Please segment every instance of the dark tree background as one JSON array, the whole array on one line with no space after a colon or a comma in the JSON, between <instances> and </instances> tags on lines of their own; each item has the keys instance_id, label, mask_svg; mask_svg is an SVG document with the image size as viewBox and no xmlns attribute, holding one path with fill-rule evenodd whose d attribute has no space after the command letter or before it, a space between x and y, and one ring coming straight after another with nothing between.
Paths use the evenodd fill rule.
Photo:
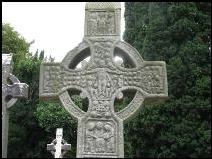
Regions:
<instances>
[{"instance_id":1,"label":"dark tree background","mask_svg":"<svg viewBox=\"0 0 212 159\"><path fill-rule=\"evenodd\" d=\"M211 3L201 2L125 2L125 12L126 28L124 36L124 40L129 43L137 49L145 60L160 60L165 61L167 65L167 69L169 96L169 100L162 104L158 104L144 105L139 114L135 119L125 123L125 157L132 157L211 157L211 92L210 88L211 84Z\"/></svg>"},{"instance_id":2,"label":"dark tree background","mask_svg":"<svg viewBox=\"0 0 212 159\"><path fill-rule=\"evenodd\" d=\"M30 43L25 40L10 24L2 24L2 53L12 53L14 65L13 66L13 73L20 81L29 85L29 95L28 99L19 99L15 105L9 109L9 116L10 114L9 123L8 152L8 158L40 158L44 157L53 158L52 154L46 150L46 144L50 143L55 138L56 132L56 128L64 127L64 137L67 142L71 143L73 147L71 151L66 155L68 156L75 157L76 133L76 123L65 110L58 101L53 102L45 101L40 100L38 95L39 93L39 78L40 66L43 61L47 62L48 61L53 62L55 58L49 57L50 58L44 57L44 51L38 51L33 55L29 51Z\"/></svg>"},{"instance_id":3,"label":"dark tree background","mask_svg":"<svg viewBox=\"0 0 212 159\"><path fill-rule=\"evenodd\" d=\"M29 157L31 158L38 157L42 157L45 152L45 141L44 139L48 138L47 134L40 126L34 115L34 111L36 110L36 105L39 101L38 96L39 70L41 62L44 58L44 51L38 52L38 50L34 56L29 52L30 43L26 41L24 37L23 37L9 24L2 24L2 53L13 53L13 63L14 61L13 69L13 73L20 81L29 85L29 99L19 99L15 105L9 109L9 116L10 114L9 123L8 151L8 158L16 158L14 157L23 158Z\"/></svg>"}]
</instances>

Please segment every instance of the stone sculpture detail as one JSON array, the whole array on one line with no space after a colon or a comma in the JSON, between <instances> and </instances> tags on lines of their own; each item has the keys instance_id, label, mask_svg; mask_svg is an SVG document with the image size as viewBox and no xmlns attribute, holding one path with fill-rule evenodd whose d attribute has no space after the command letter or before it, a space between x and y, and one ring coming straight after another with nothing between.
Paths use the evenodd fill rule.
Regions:
<instances>
[{"instance_id":1,"label":"stone sculpture detail","mask_svg":"<svg viewBox=\"0 0 212 159\"><path fill-rule=\"evenodd\" d=\"M88 17L88 34L90 35L94 35L98 34L107 35L114 34L115 32L115 21L114 16L115 12L113 11L102 12L98 12L98 13L94 11L95 12L89 12Z\"/></svg>"},{"instance_id":2,"label":"stone sculpture detail","mask_svg":"<svg viewBox=\"0 0 212 159\"><path fill-rule=\"evenodd\" d=\"M115 135L116 133L114 129L114 124L113 122L97 121L94 120L94 121L91 120L86 123L85 144L85 148L84 146L85 152L98 153L113 153L116 151L115 146L116 137Z\"/></svg>"},{"instance_id":3,"label":"stone sculpture detail","mask_svg":"<svg viewBox=\"0 0 212 159\"><path fill-rule=\"evenodd\" d=\"M85 35L82 43L67 54L61 63L46 63L42 64L40 74L40 96L44 98L59 98L66 110L78 120L77 153L77 157L124 157L123 130L123 121L133 115L139 108L144 100L148 98L165 98L168 96L167 89L166 67L164 61L144 61L136 49L125 42L120 41L120 3L116 2L90 2L86 4L85 29ZM123 90L136 90L135 96L129 105L119 112L115 112L113 107L115 98L123 98ZM68 92L69 89L76 89L81 91L80 97L88 99L89 103L87 112L80 109L71 99ZM114 62L114 56L116 52L133 63L134 68L126 68L119 65ZM80 70L73 67L75 62L88 56L90 54L91 57L89 62L85 64Z\"/></svg>"}]
</instances>

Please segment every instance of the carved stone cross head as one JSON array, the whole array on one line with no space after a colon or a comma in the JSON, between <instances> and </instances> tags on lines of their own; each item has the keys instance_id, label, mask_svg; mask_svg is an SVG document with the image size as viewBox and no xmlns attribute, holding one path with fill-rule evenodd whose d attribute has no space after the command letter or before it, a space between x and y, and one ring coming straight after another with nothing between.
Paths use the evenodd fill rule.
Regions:
<instances>
[{"instance_id":1,"label":"carved stone cross head","mask_svg":"<svg viewBox=\"0 0 212 159\"><path fill-rule=\"evenodd\" d=\"M46 98L59 98L66 110L78 120L77 153L77 157L124 157L123 130L123 121L133 115L139 108L145 99L149 98L165 98L168 96L167 89L167 82L165 61L144 61L136 49L127 43L120 40L120 11L121 7L119 2L90 2L86 3L85 24L85 35L82 43L67 54L61 63L46 63L42 64L40 74L40 96ZM123 90L136 90L135 96L128 106L118 112L114 112L114 100L117 98L123 98ZM89 103L87 112L82 110L74 104L68 93L69 89L76 89L81 91L80 97L88 99ZM117 54L120 56L128 63L133 67L131 68L123 67L115 63L114 58ZM83 65L82 69L76 69L76 64L90 55L90 61Z\"/></svg>"},{"instance_id":2,"label":"carved stone cross head","mask_svg":"<svg viewBox=\"0 0 212 159\"><path fill-rule=\"evenodd\" d=\"M52 144L47 144L47 150L51 151L51 152L54 156L56 158L62 158L65 154L67 151L71 150L71 144L67 144L67 143L63 138L63 129L61 128L57 128L56 133L56 139L55 139L50 143Z\"/></svg>"},{"instance_id":3,"label":"carved stone cross head","mask_svg":"<svg viewBox=\"0 0 212 159\"><path fill-rule=\"evenodd\" d=\"M10 54L2 54L2 99L4 96L4 102L6 100L6 103L7 107L8 108L15 104L18 98L27 98L28 96L28 85L24 83L20 83L20 82L16 76L12 75L12 55ZM6 99L6 97L10 96L10 98L11 99L7 100Z\"/></svg>"}]
</instances>

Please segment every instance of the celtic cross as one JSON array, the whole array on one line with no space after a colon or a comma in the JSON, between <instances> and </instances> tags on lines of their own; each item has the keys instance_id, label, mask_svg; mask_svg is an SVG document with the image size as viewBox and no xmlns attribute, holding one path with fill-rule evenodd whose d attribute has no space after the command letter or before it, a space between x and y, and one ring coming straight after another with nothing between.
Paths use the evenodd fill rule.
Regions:
<instances>
[{"instance_id":1,"label":"celtic cross","mask_svg":"<svg viewBox=\"0 0 212 159\"><path fill-rule=\"evenodd\" d=\"M7 147L8 139L9 119L9 114L8 109L15 104L18 98L27 98L28 96L28 85L24 83L20 83L20 82L16 76L12 75L12 55L8 54L2 54L2 157L5 158L7 157Z\"/></svg>"},{"instance_id":2,"label":"celtic cross","mask_svg":"<svg viewBox=\"0 0 212 159\"><path fill-rule=\"evenodd\" d=\"M77 157L106 157L110 158L124 157L123 121L133 115L140 107L146 98L162 99L168 97L167 88L166 66L164 61L144 61L136 49L127 43L120 40L120 17L121 7L119 2L91 2L86 3L85 14L85 29L83 41L75 48L67 54L61 63L42 63L40 70L40 96L44 98L59 98L66 110L78 120L77 143ZM136 90L136 93L129 105L119 112L114 112L114 100L117 98L123 98L123 90ZM88 99L89 103L87 113L74 104L68 93L70 89L76 89L81 91L80 97ZM121 56L132 64L133 68L126 68L119 65L114 62L114 57L116 54ZM90 55L90 61L83 65L82 69L75 69L77 64L83 59Z\"/></svg>"}]
</instances>

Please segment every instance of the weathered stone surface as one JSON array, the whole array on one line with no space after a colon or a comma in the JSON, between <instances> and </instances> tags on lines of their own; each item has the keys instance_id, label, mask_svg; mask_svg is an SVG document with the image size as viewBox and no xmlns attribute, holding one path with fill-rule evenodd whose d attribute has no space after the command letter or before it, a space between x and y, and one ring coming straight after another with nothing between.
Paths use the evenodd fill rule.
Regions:
<instances>
[{"instance_id":1,"label":"weathered stone surface","mask_svg":"<svg viewBox=\"0 0 212 159\"><path fill-rule=\"evenodd\" d=\"M61 128L57 128L56 133L56 139L53 140L51 144L47 144L47 150L51 151L51 152L54 156L54 158L63 158L63 157L67 151L71 150L71 144L67 144L67 143L63 138L63 129Z\"/></svg>"},{"instance_id":2,"label":"weathered stone surface","mask_svg":"<svg viewBox=\"0 0 212 159\"><path fill-rule=\"evenodd\" d=\"M28 85L24 83L20 83L20 82L15 76L11 74L12 70L12 55L8 54L2 54L2 157L6 158L7 156L7 152L8 132L8 122L9 118L8 109L9 108L15 104L18 98L27 98L28 96ZM9 85L8 82L8 81L10 81Z\"/></svg>"},{"instance_id":3,"label":"weathered stone surface","mask_svg":"<svg viewBox=\"0 0 212 159\"><path fill-rule=\"evenodd\" d=\"M144 61L136 49L127 43L120 40L120 3L116 2L111 3L107 2L86 3L85 28L85 33L83 41L75 48L67 54L61 63L46 63L42 64L40 74L40 96L44 98L59 98L66 110L78 120L77 153L77 157L107 157L111 158L124 157L123 121L133 115L140 107L143 101L148 98L163 99L168 96L167 86L166 67L165 62L161 61ZM135 96L129 105L119 112L115 112L113 106L115 98L123 98L123 90L136 90ZM89 102L88 111L85 112L75 105L68 93L67 89L76 89L81 91L81 98L88 98ZM116 53L133 64L134 68L126 68L114 62L114 56ZM84 65L81 69L74 69L77 62L90 55L90 61Z\"/></svg>"}]
</instances>

